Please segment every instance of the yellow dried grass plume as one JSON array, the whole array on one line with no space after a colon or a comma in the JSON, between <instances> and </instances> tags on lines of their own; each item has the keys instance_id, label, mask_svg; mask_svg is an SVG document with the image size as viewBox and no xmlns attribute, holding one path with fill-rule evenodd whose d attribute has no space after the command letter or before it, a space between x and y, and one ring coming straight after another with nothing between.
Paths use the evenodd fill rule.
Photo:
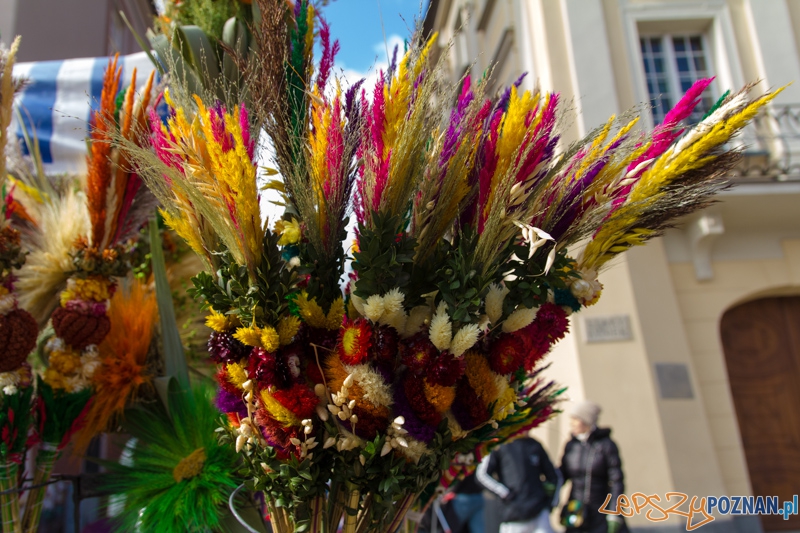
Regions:
<instances>
[{"instance_id":1,"label":"yellow dried grass plume","mask_svg":"<svg viewBox=\"0 0 800 533\"><path fill-rule=\"evenodd\" d=\"M23 267L19 272L16 284L20 305L34 316L41 326L45 324L58 304L58 295L65 287L69 275L74 269L70 254L74 243L78 237L87 235L90 229L90 223L85 199L82 193L70 190L63 195L38 205L39 211L33 218L39 221L39 230L31 245L31 250Z\"/></svg>"}]
</instances>

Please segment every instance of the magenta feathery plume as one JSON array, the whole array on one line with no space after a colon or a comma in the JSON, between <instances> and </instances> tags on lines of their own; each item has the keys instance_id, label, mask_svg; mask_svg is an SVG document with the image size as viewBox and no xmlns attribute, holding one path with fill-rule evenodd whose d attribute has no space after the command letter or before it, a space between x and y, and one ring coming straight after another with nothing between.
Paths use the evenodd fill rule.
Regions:
<instances>
[{"instance_id":1,"label":"magenta feathery plume","mask_svg":"<svg viewBox=\"0 0 800 533\"><path fill-rule=\"evenodd\" d=\"M675 140L685 130L677 128L680 122L689 117L700 101L702 94L713 81L714 77L697 80L679 101L667 114L663 122L653 130L652 143L646 152L630 163L626 170L630 173L642 163L662 155ZM614 191L613 207L609 214L619 208L624 202L636 181L646 169L644 165L635 175L627 177L633 178L628 184Z\"/></svg>"},{"instance_id":2,"label":"magenta feathery plume","mask_svg":"<svg viewBox=\"0 0 800 533\"><path fill-rule=\"evenodd\" d=\"M372 112L370 116L370 127L372 140L376 157L374 163L378 167L373 169L376 175L375 179L373 204L369 209L376 210L379 208L383 192L388 182L389 171L391 155L391 149L384 157L384 142L383 138L385 127L385 111L384 88L383 76L380 76L375 86L373 95Z\"/></svg>"},{"instance_id":3,"label":"magenta feathery plume","mask_svg":"<svg viewBox=\"0 0 800 533\"><path fill-rule=\"evenodd\" d=\"M149 110L151 131L151 143L156 154L163 163L172 168L177 169L181 169L181 157L169 148L170 143L167 138L169 134L170 140L174 143L174 136L169 132L165 133L163 129L161 120L154 107ZM170 180L165 174L165 179Z\"/></svg>"},{"instance_id":4,"label":"magenta feathery plume","mask_svg":"<svg viewBox=\"0 0 800 533\"><path fill-rule=\"evenodd\" d=\"M330 196L332 187L337 191L348 184L338 181L347 180L346 171L342 167L345 162L343 161L344 145L343 130L341 120L341 100L335 99L332 114L332 121L328 136L328 144L326 154L328 173L330 180L325 182L323 186L323 190L326 197ZM335 179L337 183L332 183Z\"/></svg>"},{"instance_id":5,"label":"magenta feathery plume","mask_svg":"<svg viewBox=\"0 0 800 533\"><path fill-rule=\"evenodd\" d=\"M232 135L225 131L225 117L226 109L218 100L214 106L209 109L209 115L211 123L211 127L214 139L217 143L221 145L223 152L226 153L234 148L234 141Z\"/></svg>"},{"instance_id":6,"label":"magenta feathery plume","mask_svg":"<svg viewBox=\"0 0 800 533\"><path fill-rule=\"evenodd\" d=\"M248 111L243 104L239 109L239 123L242 134L243 142L250 160L254 161L255 144L255 140L251 137Z\"/></svg>"},{"instance_id":7,"label":"magenta feathery plume","mask_svg":"<svg viewBox=\"0 0 800 533\"><path fill-rule=\"evenodd\" d=\"M483 164L479 174L478 209L478 232L483 233L486 216L485 210L491 189L491 182L497 166L497 145L499 138L500 125L502 121L502 111L494 113L484 140L483 153Z\"/></svg>"},{"instance_id":8,"label":"magenta feathery plume","mask_svg":"<svg viewBox=\"0 0 800 533\"><path fill-rule=\"evenodd\" d=\"M642 162L660 156L684 130L678 128L679 123L689 117L701 100L702 94L713 81L714 77L697 80L679 101L666 115L663 122L653 130L652 143L646 152L629 164L628 171L635 169Z\"/></svg>"},{"instance_id":9,"label":"magenta feathery plume","mask_svg":"<svg viewBox=\"0 0 800 533\"><path fill-rule=\"evenodd\" d=\"M334 63L335 57L340 49L339 41L335 40L331 46L330 39L330 29L328 23L324 19L320 18L321 25L320 32L320 39L322 47L322 55L320 61L317 82L320 94L324 93L326 84Z\"/></svg>"}]
</instances>

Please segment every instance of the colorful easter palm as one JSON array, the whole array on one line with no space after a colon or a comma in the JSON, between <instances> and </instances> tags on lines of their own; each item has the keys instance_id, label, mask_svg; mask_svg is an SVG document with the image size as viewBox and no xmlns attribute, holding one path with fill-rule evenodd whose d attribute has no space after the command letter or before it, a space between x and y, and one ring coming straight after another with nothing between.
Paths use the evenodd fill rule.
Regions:
<instances>
[{"instance_id":1,"label":"colorful easter palm","mask_svg":"<svg viewBox=\"0 0 800 533\"><path fill-rule=\"evenodd\" d=\"M137 132L148 126L147 113L153 81L152 73L140 96L136 96L136 70L127 89L119 91L121 69L114 57L106 70L99 109L94 112L91 127L84 206L81 198L76 197L74 202L77 217L88 231L68 244L59 239L60 233L42 235L42 241L54 240L62 247L66 244L69 264L58 264L63 269L59 276L49 276L48 280L66 279L66 283L58 298L60 302L50 317L56 335L46 345L47 368L38 382L37 408L37 435L40 442L34 475L34 485L40 485L49 479L54 463L73 435L88 421L92 422L92 432L100 431L114 413L98 414L98 410L108 410L108 404L91 405L94 389L108 384L108 355L101 352L102 343L112 328L109 306L117 286L116 278L127 274L129 267L125 258L127 241L136 235L154 208L153 200L126 155L112 145L109 131L113 129L134 144L142 141ZM22 524L26 531L36 531L44 489L40 487L31 490ZM28 271L23 279L28 285L55 286L42 279L47 267ZM50 199L51 208L43 211L50 214L58 213L62 204L68 204L69 195L62 200ZM77 443L85 449L89 437ZM47 300L47 293L39 293L41 300ZM41 259L53 259L45 253ZM40 309L46 309L47 305L35 305Z\"/></svg>"},{"instance_id":2,"label":"colorful easter palm","mask_svg":"<svg viewBox=\"0 0 800 533\"><path fill-rule=\"evenodd\" d=\"M9 49L0 46L0 513L3 531L20 531L20 511L18 494L14 492L17 487L19 465L23 463L31 420L31 406L33 391L31 384L31 369L25 360L35 346L38 329L35 319L18 304L15 274L25 261L19 232L9 223L16 206L13 197L13 188L7 178L5 155L13 106L14 94L22 87L22 82L12 77L12 71L20 40L16 38Z\"/></svg>"},{"instance_id":3,"label":"colorful easter palm","mask_svg":"<svg viewBox=\"0 0 800 533\"><path fill-rule=\"evenodd\" d=\"M171 79L168 119L152 122L152 150L125 144L162 206L165 219L205 261L206 271L195 277L195 294L209 306L209 353L218 366L219 402L228 418L226 437L246 461L253 489L265 492L276 531L335 531L341 519L346 532L394 531L408 508L426 489L459 474L456 454L483 453L549 418L560 390L542 376L544 355L568 332L568 315L596 302L602 290L596 274L613 257L656 236L676 218L708 204L739 156L725 145L777 92L750 100L746 90L723 97L710 115L680 136L679 123L689 115L709 81L699 81L653 133L636 130L637 120L614 119L561 151L559 95L519 90L521 80L493 100L486 96L487 80L465 80L456 95L449 94L442 63L430 55L433 40L414 34L401 60L392 62L373 88L328 86L336 43L331 44L328 28L307 1L258 0L260 20L253 37L261 52L246 69L251 108L205 100ZM281 191L287 210L279 221L265 221L259 211L258 165L281 177L266 186ZM275 161L263 161L254 150L256 131L269 134ZM350 212L356 216L356 243L346 243ZM316 69L312 57L315 34L322 42L322 57ZM346 255L352 251L352 275L345 275ZM575 259L567 253L583 244Z\"/></svg>"}]
</instances>

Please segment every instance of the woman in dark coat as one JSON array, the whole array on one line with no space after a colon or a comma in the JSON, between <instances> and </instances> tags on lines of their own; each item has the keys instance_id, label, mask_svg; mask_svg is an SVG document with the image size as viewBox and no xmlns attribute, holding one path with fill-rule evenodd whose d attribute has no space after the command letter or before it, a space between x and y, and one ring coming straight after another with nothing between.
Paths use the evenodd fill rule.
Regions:
<instances>
[{"instance_id":1,"label":"woman in dark coat","mask_svg":"<svg viewBox=\"0 0 800 533\"><path fill-rule=\"evenodd\" d=\"M571 480L570 501L579 500L584 507L583 522L579 527L567 527L567 533L628 533L622 516L602 514L598 512L610 493L611 497L606 509L615 511L618 496L624 492L623 474L617 445L610 439L610 429L596 427L600 407L593 402L585 401L575 406L570 413L571 417L570 424L572 438L566 445L561 465L561 471L565 481Z\"/></svg>"}]
</instances>

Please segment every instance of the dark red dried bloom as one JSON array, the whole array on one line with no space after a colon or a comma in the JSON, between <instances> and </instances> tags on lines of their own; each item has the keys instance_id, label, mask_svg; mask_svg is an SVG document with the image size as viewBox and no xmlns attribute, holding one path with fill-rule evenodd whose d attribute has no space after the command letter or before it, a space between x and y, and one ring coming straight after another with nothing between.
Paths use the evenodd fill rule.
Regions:
<instances>
[{"instance_id":1,"label":"dark red dried bloom","mask_svg":"<svg viewBox=\"0 0 800 533\"><path fill-rule=\"evenodd\" d=\"M289 368L284 358L279 354L270 353L259 347L252 349L248 363L248 377L255 380L260 386L260 388L273 387L280 389L286 388L290 386L292 381L292 376Z\"/></svg>"},{"instance_id":2,"label":"dark red dried bloom","mask_svg":"<svg viewBox=\"0 0 800 533\"><path fill-rule=\"evenodd\" d=\"M459 380L456 391L456 398L451 407L451 412L463 429L468 431L487 421L490 415L488 409L480 399L475 391L470 385L466 376Z\"/></svg>"},{"instance_id":3,"label":"dark red dried bloom","mask_svg":"<svg viewBox=\"0 0 800 533\"><path fill-rule=\"evenodd\" d=\"M562 307L549 302L542 305L539 310L534 321L537 326L540 333L545 335L552 340L562 340L568 331L569 323L566 313Z\"/></svg>"},{"instance_id":4,"label":"dark red dried bloom","mask_svg":"<svg viewBox=\"0 0 800 533\"><path fill-rule=\"evenodd\" d=\"M498 374L508 374L516 371L523 365L526 355L526 348L521 335L501 334L491 345L488 358L491 369Z\"/></svg>"},{"instance_id":5,"label":"dark red dried bloom","mask_svg":"<svg viewBox=\"0 0 800 533\"><path fill-rule=\"evenodd\" d=\"M237 340L228 332L219 332L213 331L210 336L207 344L209 353L212 360L217 364L238 362L242 359L248 356L252 348L246 346Z\"/></svg>"},{"instance_id":6,"label":"dark red dried bloom","mask_svg":"<svg viewBox=\"0 0 800 533\"><path fill-rule=\"evenodd\" d=\"M385 417L377 416L362 408L356 406L353 412L357 417L358 421L355 425L355 434L360 437L369 440L374 440L379 433L383 433L389 424L389 420ZM343 423L351 432L353 428L349 421Z\"/></svg>"},{"instance_id":7,"label":"dark red dried bloom","mask_svg":"<svg viewBox=\"0 0 800 533\"><path fill-rule=\"evenodd\" d=\"M427 333L418 333L400 344L400 353L402 362L413 372L417 374L424 373L437 355L438 351L429 339Z\"/></svg>"},{"instance_id":8,"label":"dark red dried bloom","mask_svg":"<svg viewBox=\"0 0 800 533\"><path fill-rule=\"evenodd\" d=\"M375 360L391 364L393 365L397 358L399 337L397 332L393 327L385 325L374 325L372 335L372 346L370 350L370 357Z\"/></svg>"},{"instance_id":9,"label":"dark red dried bloom","mask_svg":"<svg viewBox=\"0 0 800 533\"><path fill-rule=\"evenodd\" d=\"M93 316L60 307L52 313L52 322L56 335L62 339L69 346L76 350L83 350L86 346L99 344L106 336L110 329L110 321L107 315Z\"/></svg>"},{"instance_id":10,"label":"dark red dried bloom","mask_svg":"<svg viewBox=\"0 0 800 533\"><path fill-rule=\"evenodd\" d=\"M8 372L20 368L36 345L38 326L35 320L28 311L21 309L14 309L4 315L0 315L0 372Z\"/></svg>"},{"instance_id":11,"label":"dark red dried bloom","mask_svg":"<svg viewBox=\"0 0 800 533\"><path fill-rule=\"evenodd\" d=\"M414 412L423 422L434 427L438 426L442 419L441 415L428 400L425 393L424 384L424 378L406 372L406 376L403 382L404 391L408 400L409 404Z\"/></svg>"},{"instance_id":12,"label":"dark red dried bloom","mask_svg":"<svg viewBox=\"0 0 800 533\"><path fill-rule=\"evenodd\" d=\"M279 459L288 459L290 453L297 454L290 440L296 438L302 439L300 428L292 427L285 427L279 422L272 418L264 408L258 408L254 414L254 418L268 444L276 449Z\"/></svg>"},{"instance_id":13,"label":"dark red dried bloom","mask_svg":"<svg viewBox=\"0 0 800 533\"><path fill-rule=\"evenodd\" d=\"M434 357L425 374L427 380L433 384L448 387L454 386L464 373L466 368L466 360L464 356L456 357L449 351L445 351Z\"/></svg>"}]
</instances>

